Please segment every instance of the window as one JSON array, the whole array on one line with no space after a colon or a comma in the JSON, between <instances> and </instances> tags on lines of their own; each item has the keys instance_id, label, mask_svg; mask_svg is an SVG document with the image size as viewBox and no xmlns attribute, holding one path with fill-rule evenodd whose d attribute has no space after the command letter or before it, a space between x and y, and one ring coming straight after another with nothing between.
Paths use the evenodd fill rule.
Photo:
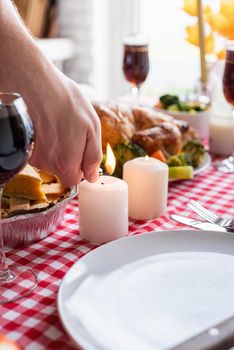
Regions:
<instances>
[{"instance_id":1,"label":"window","mask_svg":"<svg viewBox=\"0 0 234 350\"><path fill-rule=\"evenodd\" d=\"M140 30L148 34L149 38L150 62L150 71L149 76L146 82L143 86L143 92L152 97L158 94L169 92L183 93L194 88L199 78L199 53L198 48L194 47L185 41L185 28L188 23L188 16L182 11L182 0L165 0L161 1L149 0L140 0L139 13Z\"/></svg>"},{"instance_id":2,"label":"window","mask_svg":"<svg viewBox=\"0 0 234 350\"><path fill-rule=\"evenodd\" d=\"M192 90L199 78L199 53L198 48L194 47L185 41L185 27L191 21L182 9L182 0L93 0L94 6L94 67L93 84L96 89L104 99L113 98L128 93L131 89L125 80L122 71L122 60L123 50L122 41L125 33L139 30L147 34L149 38L150 62L150 72L146 82L143 84L142 93L150 97L154 97L165 92L175 92L180 93Z\"/></svg>"}]
</instances>

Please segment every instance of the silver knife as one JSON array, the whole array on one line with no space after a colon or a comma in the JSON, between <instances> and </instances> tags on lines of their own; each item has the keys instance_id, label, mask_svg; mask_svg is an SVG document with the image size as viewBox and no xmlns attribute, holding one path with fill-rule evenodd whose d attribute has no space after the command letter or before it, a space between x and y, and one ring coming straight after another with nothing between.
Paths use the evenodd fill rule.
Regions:
<instances>
[{"instance_id":1,"label":"silver knife","mask_svg":"<svg viewBox=\"0 0 234 350\"><path fill-rule=\"evenodd\" d=\"M234 232L234 231L226 228L219 225L208 222L204 222L196 220L182 216L173 214L172 213L171 218L174 220L180 223L202 230L216 231L223 232Z\"/></svg>"}]
</instances>

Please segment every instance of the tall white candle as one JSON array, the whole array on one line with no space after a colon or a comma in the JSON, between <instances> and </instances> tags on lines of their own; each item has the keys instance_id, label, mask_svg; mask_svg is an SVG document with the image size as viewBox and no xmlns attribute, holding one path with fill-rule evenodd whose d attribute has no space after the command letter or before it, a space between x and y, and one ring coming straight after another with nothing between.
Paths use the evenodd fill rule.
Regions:
<instances>
[{"instance_id":1,"label":"tall white candle","mask_svg":"<svg viewBox=\"0 0 234 350\"><path fill-rule=\"evenodd\" d=\"M168 184L168 166L164 163L154 158L148 157L140 157L129 161L124 164L123 173L123 179L127 182L129 191L129 217L135 219L140 219L144 220L151 219L161 216L165 212L167 204Z\"/></svg>"},{"instance_id":2,"label":"tall white candle","mask_svg":"<svg viewBox=\"0 0 234 350\"><path fill-rule=\"evenodd\" d=\"M79 214L80 236L83 238L96 243L103 243L111 241L127 235L128 233L128 189L127 185L124 181L114 177L108 176L100 176L97 182L93 183L90 183L86 180L81 183L79 187Z\"/></svg>"},{"instance_id":3,"label":"tall white candle","mask_svg":"<svg viewBox=\"0 0 234 350\"><path fill-rule=\"evenodd\" d=\"M203 7L202 0L197 0L197 8L198 18L199 36L199 40L200 58L200 62L201 78L202 88L205 92L206 90L207 86L207 73L206 64L205 53L206 55L205 48L205 39L204 28L203 11Z\"/></svg>"},{"instance_id":4,"label":"tall white candle","mask_svg":"<svg viewBox=\"0 0 234 350\"><path fill-rule=\"evenodd\" d=\"M209 146L210 151L218 155L222 155L227 156L232 154L234 147L234 120L231 116L229 117L224 116L220 115L214 115L210 117Z\"/></svg>"}]
</instances>

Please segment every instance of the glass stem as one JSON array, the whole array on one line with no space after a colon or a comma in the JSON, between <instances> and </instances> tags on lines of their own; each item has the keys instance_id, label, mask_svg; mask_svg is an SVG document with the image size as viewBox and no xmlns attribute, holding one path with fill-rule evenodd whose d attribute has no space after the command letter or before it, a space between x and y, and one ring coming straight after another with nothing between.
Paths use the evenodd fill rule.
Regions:
<instances>
[{"instance_id":1,"label":"glass stem","mask_svg":"<svg viewBox=\"0 0 234 350\"><path fill-rule=\"evenodd\" d=\"M10 278L10 271L8 266L6 262L5 252L4 248L3 235L2 229L1 210L1 205L3 190L3 186L0 185L0 282L3 281L9 280Z\"/></svg>"},{"instance_id":2,"label":"glass stem","mask_svg":"<svg viewBox=\"0 0 234 350\"><path fill-rule=\"evenodd\" d=\"M234 109L232 109L232 114L233 128L233 144L232 148L233 146L232 153L232 158L231 156L233 164L234 162Z\"/></svg>"},{"instance_id":3,"label":"glass stem","mask_svg":"<svg viewBox=\"0 0 234 350\"><path fill-rule=\"evenodd\" d=\"M132 94L132 97L133 105L137 105L138 107L139 103L139 87L137 86L133 86L131 90Z\"/></svg>"}]
</instances>

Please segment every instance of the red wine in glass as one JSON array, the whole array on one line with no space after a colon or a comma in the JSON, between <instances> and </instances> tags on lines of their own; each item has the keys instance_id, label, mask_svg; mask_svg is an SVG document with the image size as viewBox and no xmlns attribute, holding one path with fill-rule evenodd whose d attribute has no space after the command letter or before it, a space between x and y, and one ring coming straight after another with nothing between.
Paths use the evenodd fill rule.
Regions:
<instances>
[{"instance_id":1,"label":"red wine in glass","mask_svg":"<svg viewBox=\"0 0 234 350\"><path fill-rule=\"evenodd\" d=\"M26 122L26 114L23 119L21 114L20 116L14 106L3 105L2 106L0 102L0 186L3 185L21 170L23 166L27 163L29 155L31 150L31 146L33 139L33 131L31 122Z\"/></svg>"},{"instance_id":2,"label":"red wine in glass","mask_svg":"<svg viewBox=\"0 0 234 350\"><path fill-rule=\"evenodd\" d=\"M33 143L33 139L34 135L32 122L28 114L26 106L21 96L15 93L0 93L0 215L1 213L1 201L4 184L16 175L26 164L31 154ZM33 270L27 267L14 265L9 267L6 262L2 234L2 223L0 217L0 304L3 304L20 299L31 293L37 286L37 278Z\"/></svg>"},{"instance_id":3,"label":"red wine in glass","mask_svg":"<svg viewBox=\"0 0 234 350\"><path fill-rule=\"evenodd\" d=\"M233 49L231 49L227 48L226 55L225 67L224 71L223 80L223 89L224 95L228 103L231 104L232 107L234 107L234 42L233 45Z\"/></svg>"},{"instance_id":4,"label":"red wine in glass","mask_svg":"<svg viewBox=\"0 0 234 350\"><path fill-rule=\"evenodd\" d=\"M233 112L233 118L234 118L234 41L228 41L226 45L226 56L224 72L223 77L223 90L226 101L232 106ZM233 155L228 158L222 161L222 164L223 165L219 166L219 170L230 173L234 173L234 155ZM234 119L233 119L233 123L234 123ZM234 134L233 137L234 139Z\"/></svg>"},{"instance_id":5,"label":"red wine in glass","mask_svg":"<svg viewBox=\"0 0 234 350\"><path fill-rule=\"evenodd\" d=\"M149 65L148 44L146 38L140 34L133 34L128 36L124 40L124 45L123 66L123 70L126 80L131 84L132 88L132 94L134 98L136 97L138 98L140 86L146 80L149 70Z\"/></svg>"}]
</instances>

